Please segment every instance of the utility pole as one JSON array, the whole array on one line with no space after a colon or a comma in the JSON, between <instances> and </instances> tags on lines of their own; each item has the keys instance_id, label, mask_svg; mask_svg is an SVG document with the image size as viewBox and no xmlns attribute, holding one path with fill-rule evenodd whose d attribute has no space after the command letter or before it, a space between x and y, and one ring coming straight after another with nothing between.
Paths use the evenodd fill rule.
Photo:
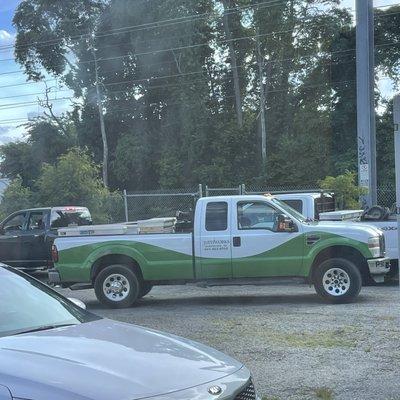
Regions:
<instances>
[{"instance_id":1,"label":"utility pole","mask_svg":"<svg viewBox=\"0 0 400 400\"><path fill-rule=\"evenodd\" d=\"M374 84L374 19L373 0L356 0L356 59L357 66L356 70L357 76L357 121L359 186L367 188L368 193L361 198L364 207L369 207L377 203L377 185L376 162L376 142L375 119Z\"/></svg>"},{"instance_id":2,"label":"utility pole","mask_svg":"<svg viewBox=\"0 0 400 400\"><path fill-rule=\"evenodd\" d=\"M264 166L266 165L267 157L266 131L265 108L265 97L263 81L263 69L264 65L263 60L261 53L259 35L259 30L257 27L256 34L257 60L259 72L259 79L260 101L260 114L261 136L261 148L262 162Z\"/></svg>"},{"instance_id":3,"label":"utility pole","mask_svg":"<svg viewBox=\"0 0 400 400\"><path fill-rule=\"evenodd\" d=\"M228 12L230 4L229 0L222 0L223 5L224 9L223 16L223 24L226 37L228 45L231 62L232 71L234 84L235 102L236 112L238 122L238 126L241 128L243 125L243 115L241 97L240 89L239 78L236 55L232 39L232 36L229 25L229 12Z\"/></svg>"},{"instance_id":4,"label":"utility pole","mask_svg":"<svg viewBox=\"0 0 400 400\"><path fill-rule=\"evenodd\" d=\"M103 145L103 164L102 169L103 183L105 187L108 187L108 144L105 126L104 120L102 95L99 81L98 70L98 62L94 45L94 37L92 34L91 39L91 51L93 56L95 69L95 81L97 100L98 110L99 114L100 126L101 133Z\"/></svg>"},{"instance_id":5,"label":"utility pole","mask_svg":"<svg viewBox=\"0 0 400 400\"><path fill-rule=\"evenodd\" d=\"M396 204L397 224L398 244L397 248L400 249L400 95L396 95L394 98L393 108L394 112L394 134L395 156L395 163L396 185ZM398 254L399 262L400 266L400 254Z\"/></svg>"}]
</instances>

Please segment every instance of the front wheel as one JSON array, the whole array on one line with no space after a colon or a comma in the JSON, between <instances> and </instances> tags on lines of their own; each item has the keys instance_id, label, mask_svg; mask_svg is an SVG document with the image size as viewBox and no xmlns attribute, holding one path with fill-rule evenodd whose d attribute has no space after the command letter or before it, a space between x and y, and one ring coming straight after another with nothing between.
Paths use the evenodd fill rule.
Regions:
<instances>
[{"instance_id":1,"label":"front wheel","mask_svg":"<svg viewBox=\"0 0 400 400\"><path fill-rule=\"evenodd\" d=\"M141 289L138 298L141 298L145 296L151 291L153 287L154 286L147 282L143 282L141 286Z\"/></svg>"},{"instance_id":2,"label":"front wheel","mask_svg":"<svg viewBox=\"0 0 400 400\"><path fill-rule=\"evenodd\" d=\"M141 290L139 280L133 270L127 266L117 264L108 266L100 271L95 280L94 287L96 296L101 303L112 308L123 308L131 306L138 298Z\"/></svg>"},{"instance_id":3,"label":"front wheel","mask_svg":"<svg viewBox=\"0 0 400 400\"><path fill-rule=\"evenodd\" d=\"M346 259L338 258L333 258L324 261L318 266L314 274L314 286L317 293L326 300L332 303L343 303L352 301L357 297L361 289L362 283L362 278L360 272L354 263Z\"/></svg>"}]
</instances>

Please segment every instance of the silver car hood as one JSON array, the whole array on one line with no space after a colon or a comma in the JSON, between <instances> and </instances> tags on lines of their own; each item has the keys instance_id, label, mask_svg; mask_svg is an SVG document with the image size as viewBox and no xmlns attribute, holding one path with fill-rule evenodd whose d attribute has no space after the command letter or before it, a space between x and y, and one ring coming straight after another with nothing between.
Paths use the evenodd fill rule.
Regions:
<instances>
[{"instance_id":1,"label":"silver car hood","mask_svg":"<svg viewBox=\"0 0 400 400\"><path fill-rule=\"evenodd\" d=\"M241 368L242 364L211 348L185 339L132 325L102 319L96 321L74 326L59 328L51 330L0 338L0 384L7 386L14 397L26 399L79 400L87 399L100 400L130 400L170 393L216 380L233 373Z\"/></svg>"}]
</instances>

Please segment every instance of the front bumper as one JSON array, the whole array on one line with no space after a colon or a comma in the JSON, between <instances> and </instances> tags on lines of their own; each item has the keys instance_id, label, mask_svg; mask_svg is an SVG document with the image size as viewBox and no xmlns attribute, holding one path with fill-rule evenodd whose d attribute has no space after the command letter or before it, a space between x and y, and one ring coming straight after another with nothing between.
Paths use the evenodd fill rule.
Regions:
<instances>
[{"instance_id":1,"label":"front bumper","mask_svg":"<svg viewBox=\"0 0 400 400\"><path fill-rule=\"evenodd\" d=\"M62 283L61 282L61 278L59 272L54 268L48 270L48 279L49 283L56 284Z\"/></svg>"},{"instance_id":2,"label":"front bumper","mask_svg":"<svg viewBox=\"0 0 400 400\"><path fill-rule=\"evenodd\" d=\"M390 268L390 259L385 257L386 258L380 258L370 259L368 260L368 264L370 275L375 282L379 283L384 281L384 276L389 272Z\"/></svg>"},{"instance_id":3,"label":"front bumper","mask_svg":"<svg viewBox=\"0 0 400 400\"><path fill-rule=\"evenodd\" d=\"M190 388L164 395L150 397L149 400L185 400L189 399L206 400L260 400L255 391L250 393L247 389L252 383L250 372L244 365L241 369L234 373L218 380ZM215 395L211 394L209 390L216 387L222 390L220 393Z\"/></svg>"}]
</instances>

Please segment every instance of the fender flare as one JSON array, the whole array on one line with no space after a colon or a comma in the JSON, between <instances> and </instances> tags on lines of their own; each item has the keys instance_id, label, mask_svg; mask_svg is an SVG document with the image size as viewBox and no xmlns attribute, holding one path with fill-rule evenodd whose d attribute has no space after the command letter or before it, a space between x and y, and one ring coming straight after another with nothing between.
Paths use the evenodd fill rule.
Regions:
<instances>
[{"instance_id":1,"label":"fender flare","mask_svg":"<svg viewBox=\"0 0 400 400\"><path fill-rule=\"evenodd\" d=\"M132 259L136 263L137 263L143 275L143 267L147 266L147 261L141 253L134 248L124 245L120 244L112 245L108 244L98 248L90 254L84 263L84 267L90 270L90 277L92 280L95 274L94 268L97 262L102 258L106 256L116 256L120 255L128 257Z\"/></svg>"}]
</instances>

